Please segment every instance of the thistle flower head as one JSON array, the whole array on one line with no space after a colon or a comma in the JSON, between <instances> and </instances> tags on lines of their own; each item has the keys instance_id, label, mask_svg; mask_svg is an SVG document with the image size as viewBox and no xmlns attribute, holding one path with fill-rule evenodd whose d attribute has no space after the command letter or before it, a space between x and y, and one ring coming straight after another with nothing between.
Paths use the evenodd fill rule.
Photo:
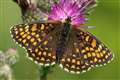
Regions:
<instances>
[{"instance_id":1,"label":"thistle flower head","mask_svg":"<svg viewBox=\"0 0 120 80\"><path fill-rule=\"evenodd\" d=\"M74 25L79 25L85 23L86 19L87 19L86 14L87 16L87 10L92 7L93 7L94 3L95 5L95 0L59 0L59 2L58 3L54 3L51 7L51 11L50 11L48 19L51 20L61 21L64 22L69 16L71 19L71 24Z\"/></svg>"},{"instance_id":2,"label":"thistle flower head","mask_svg":"<svg viewBox=\"0 0 120 80\"><path fill-rule=\"evenodd\" d=\"M64 22L69 16L71 19L71 24L74 25L80 26L78 25L83 24L85 23L87 19L88 11L95 6L96 2L96 0L12 0L15 1L20 6L22 11L23 17L23 21L28 23L33 22L44 21L48 20L59 21Z\"/></svg>"},{"instance_id":3,"label":"thistle flower head","mask_svg":"<svg viewBox=\"0 0 120 80\"><path fill-rule=\"evenodd\" d=\"M0 52L0 67L5 64L5 56L3 52L1 50Z\"/></svg>"},{"instance_id":4,"label":"thistle flower head","mask_svg":"<svg viewBox=\"0 0 120 80\"><path fill-rule=\"evenodd\" d=\"M12 65L16 63L18 61L19 57L17 50L13 48L9 48L5 53L6 59L6 63L10 65Z\"/></svg>"},{"instance_id":5,"label":"thistle flower head","mask_svg":"<svg viewBox=\"0 0 120 80\"><path fill-rule=\"evenodd\" d=\"M18 55L17 50L13 48L10 48L5 52L0 51L0 77L4 77L2 78L8 80L13 80L12 75L12 70L10 66L16 63L18 59Z\"/></svg>"}]
</instances>

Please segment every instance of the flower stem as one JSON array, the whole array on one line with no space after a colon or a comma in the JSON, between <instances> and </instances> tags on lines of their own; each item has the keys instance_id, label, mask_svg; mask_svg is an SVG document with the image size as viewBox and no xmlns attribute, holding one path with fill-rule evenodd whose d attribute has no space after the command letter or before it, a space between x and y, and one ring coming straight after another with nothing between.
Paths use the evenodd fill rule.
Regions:
<instances>
[{"instance_id":1,"label":"flower stem","mask_svg":"<svg viewBox=\"0 0 120 80\"><path fill-rule=\"evenodd\" d=\"M51 71L50 72L50 67L41 67L39 71L41 72L39 72L40 74L40 80L47 80L47 76Z\"/></svg>"}]
</instances>

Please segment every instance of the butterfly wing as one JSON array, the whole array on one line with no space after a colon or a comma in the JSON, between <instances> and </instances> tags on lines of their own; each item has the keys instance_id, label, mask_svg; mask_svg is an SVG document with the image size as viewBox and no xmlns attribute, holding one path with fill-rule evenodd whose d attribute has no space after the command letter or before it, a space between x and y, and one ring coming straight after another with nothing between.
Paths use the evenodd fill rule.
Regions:
<instances>
[{"instance_id":1,"label":"butterfly wing","mask_svg":"<svg viewBox=\"0 0 120 80\"><path fill-rule=\"evenodd\" d=\"M113 55L112 55L110 50L102 43L94 36L88 32L81 29L78 29L74 28L71 33L69 41L65 51L61 60L60 61L60 67L64 68L65 71L73 73L78 73L78 74L82 72L86 72L86 71L91 69L91 68L96 66L100 66L104 65L112 60Z\"/></svg>"},{"instance_id":2,"label":"butterfly wing","mask_svg":"<svg viewBox=\"0 0 120 80\"><path fill-rule=\"evenodd\" d=\"M35 23L31 24L25 24L17 25L11 28L11 32L12 36L15 41L16 42L26 49L28 53L29 58L35 61L35 62L41 64L39 65L43 65L47 66L51 64L51 65L55 63L56 58L55 51L56 51L55 48L56 36L54 35L56 30L57 27L58 29L59 25L59 24L43 23Z\"/></svg>"}]
</instances>

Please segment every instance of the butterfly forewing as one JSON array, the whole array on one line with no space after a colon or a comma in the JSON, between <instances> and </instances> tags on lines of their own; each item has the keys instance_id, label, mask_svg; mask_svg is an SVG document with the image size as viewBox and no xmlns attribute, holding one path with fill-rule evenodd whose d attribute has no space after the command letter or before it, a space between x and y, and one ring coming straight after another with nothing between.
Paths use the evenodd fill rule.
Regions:
<instances>
[{"instance_id":1,"label":"butterfly forewing","mask_svg":"<svg viewBox=\"0 0 120 80\"><path fill-rule=\"evenodd\" d=\"M56 59L55 50L55 41L56 43L55 36L55 30L58 26L56 24L46 23L36 23L34 24L25 24L17 25L11 28L11 32L12 36L15 41L16 42L26 49L28 53L27 53L29 57L30 58L41 65L47 65L45 66L52 64L54 64Z\"/></svg>"},{"instance_id":2,"label":"butterfly forewing","mask_svg":"<svg viewBox=\"0 0 120 80\"><path fill-rule=\"evenodd\" d=\"M110 50L102 43L91 34L88 32L81 29L79 29L73 28L71 32L70 38L66 47L66 50L64 51L62 59L60 61L60 67L64 68L65 71L73 73L78 73L78 74L82 72L86 72L86 71L91 69L91 68L96 66L100 66L104 65L112 60L113 55L112 55Z\"/></svg>"}]
</instances>

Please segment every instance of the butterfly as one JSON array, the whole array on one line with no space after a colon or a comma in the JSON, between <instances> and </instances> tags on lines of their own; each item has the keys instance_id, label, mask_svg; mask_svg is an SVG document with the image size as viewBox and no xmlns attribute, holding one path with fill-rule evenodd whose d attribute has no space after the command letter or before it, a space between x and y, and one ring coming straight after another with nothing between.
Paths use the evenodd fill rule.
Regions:
<instances>
[{"instance_id":1,"label":"butterfly","mask_svg":"<svg viewBox=\"0 0 120 80\"><path fill-rule=\"evenodd\" d=\"M55 64L59 64L61 68L62 68L66 71L71 73L75 73L77 74L85 72L90 70L91 68L104 65L107 63L108 63L113 59L113 55L110 49L109 49L99 40L93 35L84 29L75 27L74 25L71 25L70 20L69 18L64 21L66 22L43 22L26 24L22 24L16 25L11 28L11 33L12 37L16 43L20 44L22 47L26 49L28 57L34 61L36 63L40 65L46 66L50 66Z\"/></svg>"}]
</instances>

